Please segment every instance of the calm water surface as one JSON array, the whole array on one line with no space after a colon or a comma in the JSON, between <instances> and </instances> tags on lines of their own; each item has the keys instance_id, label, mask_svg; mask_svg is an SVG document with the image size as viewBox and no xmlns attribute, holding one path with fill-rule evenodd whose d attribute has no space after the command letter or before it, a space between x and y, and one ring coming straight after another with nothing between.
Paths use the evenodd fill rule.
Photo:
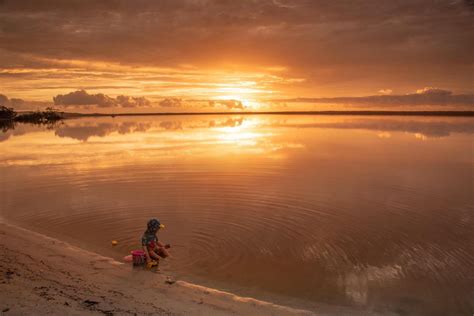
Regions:
<instances>
[{"instance_id":1,"label":"calm water surface","mask_svg":"<svg viewBox=\"0 0 474 316\"><path fill-rule=\"evenodd\" d=\"M119 259L139 245L140 237L150 217L159 217L167 228L159 234L162 241L173 243L173 258L164 263L161 269L182 279L246 295L309 308L317 308L318 304L342 305L357 309L405 314L473 314L474 306L473 151L474 120L469 118L285 116L208 116L91 118L71 120L50 128L22 125L0 133L0 214L6 220ZM109 244L114 238L120 242L116 248Z\"/></svg>"}]
</instances>

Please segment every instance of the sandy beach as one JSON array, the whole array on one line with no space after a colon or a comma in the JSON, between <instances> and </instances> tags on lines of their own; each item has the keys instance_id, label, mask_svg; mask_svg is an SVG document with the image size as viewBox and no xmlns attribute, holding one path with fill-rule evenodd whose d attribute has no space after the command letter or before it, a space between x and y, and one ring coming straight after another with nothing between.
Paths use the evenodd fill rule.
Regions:
<instances>
[{"instance_id":1,"label":"sandy beach","mask_svg":"<svg viewBox=\"0 0 474 316\"><path fill-rule=\"evenodd\" d=\"M0 223L0 287L1 291L0 306L3 315L30 315L34 314L63 315L103 314L108 315L139 315L152 314L175 315L189 314L200 315L224 315L229 314L252 315L312 315L313 313L237 296L180 281L168 285L166 276L155 272L132 268L130 264L125 264L75 247L63 242L11 225Z\"/></svg>"},{"instance_id":2,"label":"sandy beach","mask_svg":"<svg viewBox=\"0 0 474 316\"><path fill-rule=\"evenodd\" d=\"M86 314L125 315L141 315L152 314L177 315L315 315L314 312L295 309L203 287L178 280L172 284L167 283L166 275L141 269L132 268L131 264L126 264L92 253L55 239L1 222L0 227L0 310L3 315L82 315ZM341 308L335 307L328 311L323 310L317 315L348 315L354 313Z\"/></svg>"}]
</instances>

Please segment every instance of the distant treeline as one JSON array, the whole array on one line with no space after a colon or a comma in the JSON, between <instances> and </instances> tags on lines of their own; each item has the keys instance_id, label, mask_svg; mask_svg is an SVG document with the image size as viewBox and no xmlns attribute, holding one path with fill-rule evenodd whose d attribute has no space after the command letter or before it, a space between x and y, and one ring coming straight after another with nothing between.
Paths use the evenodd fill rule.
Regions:
<instances>
[{"instance_id":1,"label":"distant treeline","mask_svg":"<svg viewBox=\"0 0 474 316\"><path fill-rule=\"evenodd\" d=\"M37 124L51 124L63 119L63 115L54 109L52 108L47 108L43 111L29 112L20 114L15 111L11 108L6 107L4 106L0 106L0 120L8 121L13 122L30 123Z\"/></svg>"}]
</instances>

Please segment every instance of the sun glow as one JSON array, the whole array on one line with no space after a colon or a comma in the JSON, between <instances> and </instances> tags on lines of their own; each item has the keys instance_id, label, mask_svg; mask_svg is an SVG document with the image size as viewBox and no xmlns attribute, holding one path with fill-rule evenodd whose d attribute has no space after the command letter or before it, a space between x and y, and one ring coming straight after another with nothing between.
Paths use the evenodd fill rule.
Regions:
<instances>
[{"instance_id":1,"label":"sun glow","mask_svg":"<svg viewBox=\"0 0 474 316\"><path fill-rule=\"evenodd\" d=\"M256 126L258 123L258 121L243 120L240 125L220 127L216 129L222 132L218 138L222 141L228 143L233 143L242 146L253 146L257 144L257 139L265 136L262 133L255 131Z\"/></svg>"},{"instance_id":2,"label":"sun glow","mask_svg":"<svg viewBox=\"0 0 474 316\"><path fill-rule=\"evenodd\" d=\"M272 92L254 87L251 86L256 86L256 83L251 81L242 81L238 83L240 87L224 87L216 89L217 95L211 99L218 100L232 100L236 101L241 102L244 108L253 109L258 109L261 103L257 102L259 96L270 93Z\"/></svg>"}]
</instances>

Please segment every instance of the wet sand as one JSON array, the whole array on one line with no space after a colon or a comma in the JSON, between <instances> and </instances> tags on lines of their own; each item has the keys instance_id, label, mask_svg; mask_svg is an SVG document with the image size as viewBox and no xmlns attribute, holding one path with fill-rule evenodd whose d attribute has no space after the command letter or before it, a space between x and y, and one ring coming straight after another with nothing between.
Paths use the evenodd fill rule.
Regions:
<instances>
[{"instance_id":1,"label":"wet sand","mask_svg":"<svg viewBox=\"0 0 474 316\"><path fill-rule=\"evenodd\" d=\"M249 298L238 297L232 294L187 283L179 280L172 284L166 283L166 275L155 272L132 268L130 264L125 264L81 249L55 239L14 226L0 222L0 311L5 315L29 315L33 314L66 315L100 314L104 315L141 315L152 314L175 315L291 315L352 315L360 313L342 307L322 306L321 311L313 312L295 309Z\"/></svg>"}]
</instances>

